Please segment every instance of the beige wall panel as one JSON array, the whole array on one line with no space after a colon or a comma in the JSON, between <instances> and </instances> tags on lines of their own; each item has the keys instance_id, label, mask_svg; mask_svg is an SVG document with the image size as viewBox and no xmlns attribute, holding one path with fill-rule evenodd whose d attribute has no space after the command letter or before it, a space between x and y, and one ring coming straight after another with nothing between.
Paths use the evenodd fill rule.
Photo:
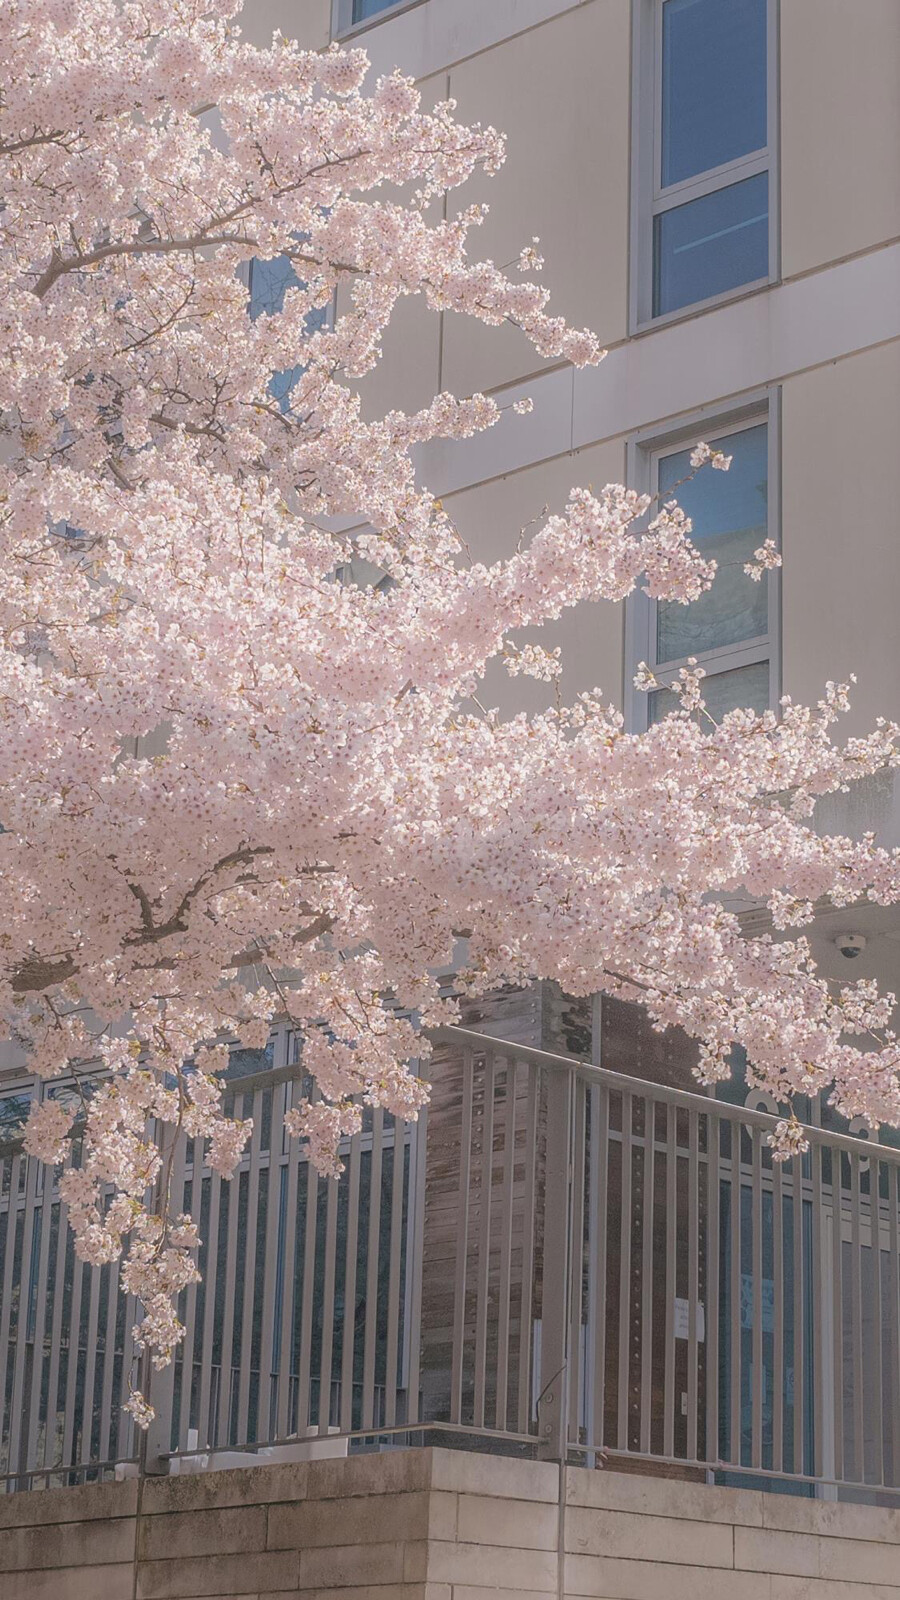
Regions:
<instances>
[{"instance_id":1,"label":"beige wall panel","mask_svg":"<svg viewBox=\"0 0 900 1600\"><path fill-rule=\"evenodd\" d=\"M788 380L783 386L783 665L785 693L815 705L827 679L844 680L855 670L858 679L851 714L840 722L841 732L864 732L878 715L896 716L900 708L900 632L897 622L900 570L896 481L891 466L897 455L897 419L900 412L900 343L896 342Z\"/></svg>"},{"instance_id":2,"label":"beige wall panel","mask_svg":"<svg viewBox=\"0 0 900 1600\"><path fill-rule=\"evenodd\" d=\"M783 273L786 277L869 248L900 234L900 3L896 0L781 0L782 230Z\"/></svg>"},{"instance_id":3,"label":"beige wall panel","mask_svg":"<svg viewBox=\"0 0 900 1600\"><path fill-rule=\"evenodd\" d=\"M377 420L393 408L410 413L427 406L440 389L440 315L428 308L420 296L407 296L398 301L382 342L382 354L375 368L362 379L349 380L361 395L363 417L368 421Z\"/></svg>"},{"instance_id":4,"label":"beige wall panel","mask_svg":"<svg viewBox=\"0 0 900 1600\"><path fill-rule=\"evenodd\" d=\"M323 49L330 40L331 0L246 0L240 24L248 40L257 45L268 45L276 27L288 38L296 38L304 48Z\"/></svg>"},{"instance_id":5,"label":"beige wall panel","mask_svg":"<svg viewBox=\"0 0 900 1600\"><path fill-rule=\"evenodd\" d=\"M625 337L627 316L628 148L630 29L628 0L594 0L454 67L449 85L461 119L493 124L508 136L507 163L493 180L477 178L460 190L456 208L484 199L491 207L486 223L472 234L472 252L504 265L537 234L546 263L544 277L553 294L549 309L579 326L591 326L606 343ZM510 327L488 329L461 316L447 315L444 327L443 385L459 395L507 383L538 369L542 364L522 335Z\"/></svg>"},{"instance_id":6,"label":"beige wall panel","mask_svg":"<svg viewBox=\"0 0 900 1600\"><path fill-rule=\"evenodd\" d=\"M375 369L356 384L362 399L363 415L368 421L379 418L392 408L412 412L429 404L440 389L440 355L441 323L440 314L428 308L423 296L405 296L398 301L382 341L382 355ZM424 111L447 96L447 74L441 73L418 84ZM390 205L411 199L414 184L405 189L387 188L369 195L373 202ZM432 226L441 219L441 206L436 202L425 214ZM349 294L339 298L339 310L349 301Z\"/></svg>"},{"instance_id":7,"label":"beige wall panel","mask_svg":"<svg viewBox=\"0 0 900 1600\"><path fill-rule=\"evenodd\" d=\"M552 513L562 512L572 486L603 487L607 482L622 481L624 473L624 444L615 440L541 464L448 497L444 503L476 560L493 561L513 554L521 531L530 522L540 526L544 506ZM563 674L559 682L563 700L568 702L580 691L600 686L610 699L622 703L623 607L601 602L581 604L547 627L518 631L516 642L535 642L551 649L559 645L562 650ZM522 676L511 678L499 662L488 669L482 695L485 704L500 707L505 714L541 710L554 703L554 686Z\"/></svg>"}]
</instances>

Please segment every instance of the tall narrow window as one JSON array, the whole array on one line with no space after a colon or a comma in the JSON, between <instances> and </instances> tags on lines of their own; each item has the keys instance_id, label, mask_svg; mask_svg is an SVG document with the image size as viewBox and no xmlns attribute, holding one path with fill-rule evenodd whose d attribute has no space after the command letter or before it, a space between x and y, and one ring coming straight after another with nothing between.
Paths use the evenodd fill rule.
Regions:
<instances>
[{"instance_id":1,"label":"tall narrow window","mask_svg":"<svg viewBox=\"0 0 900 1600\"><path fill-rule=\"evenodd\" d=\"M681 442L640 445L644 483L664 501L675 498L692 520L692 541L706 559L714 559L718 568L711 588L689 606L634 597L630 622L629 682L639 661L647 661L661 687L647 695L634 692L631 722L636 729L656 721L680 704L668 685L691 656L706 670L703 691L708 711L716 720L735 707L766 710L778 696L773 660L777 631L777 574L767 571L756 581L743 570L757 549L777 532L769 488L777 467L770 459L773 447L771 418L757 415L715 431L704 425L703 434L732 460L728 473L704 468L691 478L690 453L698 433Z\"/></svg>"},{"instance_id":2,"label":"tall narrow window","mask_svg":"<svg viewBox=\"0 0 900 1600\"><path fill-rule=\"evenodd\" d=\"M769 280L772 265L770 203L770 0L641 0L635 140L638 263L637 320L640 324Z\"/></svg>"}]
</instances>

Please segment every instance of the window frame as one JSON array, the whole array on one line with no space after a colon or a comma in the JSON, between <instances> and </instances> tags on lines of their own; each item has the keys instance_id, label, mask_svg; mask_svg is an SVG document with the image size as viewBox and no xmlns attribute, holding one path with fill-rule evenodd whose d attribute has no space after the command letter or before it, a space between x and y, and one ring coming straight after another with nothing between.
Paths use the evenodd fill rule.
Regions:
<instances>
[{"instance_id":1,"label":"window frame","mask_svg":"<svg viewBox=\"0 0 900 1600\"><path fill-rule=\"evenodd\" d=\"M425 2L425 0L394 0L372 16L353 22L353 0L332 0L331 29L331 37L332 41L350 38Z\"/></svg>"},{"instance_id":2,"label":"window frame","mask_svg":"<svg viewBox=\"0 0 900 1600\"><path fill-rule=\"evenodd\" d=\"M781 551L781 395L778 386L752 394L731 407L709 406L674 422L654 425L634 433L626 445L627 483L640 493L657 493L659 459L702 440L712 444L719 438L763 424L767 425L767 535ZM670 686L688 657L656 665L656 633L657 603L639 588L626 601L624 639L624 707L627 732L642 733L649 727L649 694L634 687L633 679L639 662L646 661L663 689ZM709 676L767 661L769 665L769 709L778 710L781 693L781 568L768 570L768 626L766 634L696 654L696 662L705 668Z\"/></svg>"},{"instance_id":3,"label":"window frame","mask_svg":"<svg viewBox=\"0 0 900 1600\"><path fill-rule=\"evenodd\" d=\"M632 16L632 72L630 302L629 331L632 335L687 318L770 286L780 279L780 228L778 138L780 118L778 52L780 0L767 0L767 146L665 187L661 183L662 159L662 24L664 0L635 0ZM768 274L657 316L653 314L654 232L657 216L762 173L768 173Z\"/></svg>"}]
</instances>

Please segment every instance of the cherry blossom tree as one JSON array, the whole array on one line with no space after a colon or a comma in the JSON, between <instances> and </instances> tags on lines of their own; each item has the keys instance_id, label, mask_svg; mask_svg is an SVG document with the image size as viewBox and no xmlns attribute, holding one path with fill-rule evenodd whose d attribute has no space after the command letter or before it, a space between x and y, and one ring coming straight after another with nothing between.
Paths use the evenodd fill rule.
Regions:
<instances>
[{"instance_id":1,"label":"cherry blossom tree","mask_svg":"<svg viewBox=\"0 0 900 1600\"><path fill-rule=\"evenodd\" d=\"M657 1026L680 1025L699 1041L703 1079L723 1077L735 1042L746 1050L749 1076L786 1106L778 1155L802 1140L790 1096L828 1087L845 1114L900 1122L897 1041L888 1028L892 1000L865 983L837 987L817 972L801 933L817 901L897 900L900 863L871 839L821 838L809 822L816 798L897 762L895 725L841 744L832 737L847 691L831 684L814 711L783 701L779 715L733 710L717 725L704 710L700 669L682 672L682 709L635 737L598 690L539 715L504 717L479 705L476 690L488 661L552 679L559 658L514 636L585 599L622 600L640 583L654 596L689 603L714 581L681 512L618 486L573 495L504 561L473 561L414 469L415 446L491 427L502 408L490 397L441 394L421 412L363 420L355 383L373 368L396 301L414 293L433 310L515 325L541 356L582 365L602 357L594 338L549 315L533 243L510 270L469 256L479 206L438 221L440 197L504 157L497 132L456 122L452 101L423 113L414 85L396 74L365 88L362 51L307 53L279 36L267 51L246 45L222 0L1 0L0 191L0 499L4 537L0 654L0 1017L41 1078L92 1079L81 1117L51 1098L30 1115L26 1148L56 1165L81 1257L99 1264L127 1249L123 1280L145 1307L137 1341L165 1365L181 1337L174 1301L196 1272L194 1227L168 1210L168 1157L176 1131L204 1142L206 1162L227 1177L236 1169L250 1126L222 1115L219 1077L231 1042L263 1046L275 1012L293 1019L320 1096L289 1119L324 1172L336 1171L338 1139L359 1127L362 1102L414 1117L427 1092L410 1064L427 1055L427 1029L454 1016L435 975L464 938L461 993L553 976L573 995L603 990L644 1003ZM279 263L284 293L267 315L247 315L250 262ZM783 938L745 937L733 907L738 890L768 903ZM357 556L384 577L374 585L341 583L341 570ZM696 470L728 466L698 445ZM754 573L778 559L763 546Z\"/></svg>"}]
</instances>

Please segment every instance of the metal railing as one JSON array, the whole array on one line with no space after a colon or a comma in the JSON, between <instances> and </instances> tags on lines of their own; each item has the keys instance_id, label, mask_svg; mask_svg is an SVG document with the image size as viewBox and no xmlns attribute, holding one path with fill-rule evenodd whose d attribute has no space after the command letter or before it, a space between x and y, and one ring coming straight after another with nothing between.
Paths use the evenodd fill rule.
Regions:
<instances>
[{"instance_id":1,"label":"metal railing","mask_svg":"<svg viewBox=\"0 0 900 1600\"><path fill-rule=\"evenodd\" d=\"M189 1140L176 1153L173 1202L199 1222L202 1281L181 1296L186 1338L174 1365L151 1380L157 1416L147 1448L147 1466L279 1444L391 1442L441 1432L465 1433L485 1446L599 1464L604 1451L731 1481L782 1484L801 1492L880 1499L900 1489L900 1151L811 1128L809 1153L777 1164L765 1140L775 1118L456 1028L439 1033L431 1104L416 1126L368 1110L362 1133L347 1142L341 1180L320 1179L281 1122L301 1087L288 1063L227 1085L235 1111L255 1121L250 1148L230 1185L206 1168ZM10 1488L99 1478L139 1452L121 1403L136 1375L129 1336L138 1308L118 1291L119 1265L93 1270L77 1262L51 1175L10 1146L0 1158L0 1470Z\"/></svg>"}]
</instances>

